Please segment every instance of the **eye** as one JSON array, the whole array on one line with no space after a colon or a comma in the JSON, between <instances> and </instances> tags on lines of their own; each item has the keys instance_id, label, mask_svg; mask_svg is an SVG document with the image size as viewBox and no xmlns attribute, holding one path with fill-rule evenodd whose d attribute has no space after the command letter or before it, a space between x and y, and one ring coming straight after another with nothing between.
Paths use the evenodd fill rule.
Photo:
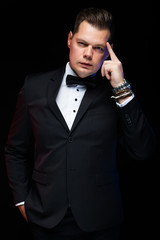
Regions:
<instances>
[{"instance_id":1,"label":"eye","mask_svg":"<svg viewBox=\"0 0 160 240\"><path fill-rule=\"evenodd\" d=\"M105 53L104 52L105 49L101 47L96 47L94 48L97 52L101 53Z\"/></svg>"},{"instance_id":2,"label":"eye","mask_svg":"<svg viewBox=\"0 0 160 240\"><path fill-rule=\"evenodd\" d=\"M78 42L79 46L84 47L88 45L83 42Z\"/></svg>"}]
</instances>

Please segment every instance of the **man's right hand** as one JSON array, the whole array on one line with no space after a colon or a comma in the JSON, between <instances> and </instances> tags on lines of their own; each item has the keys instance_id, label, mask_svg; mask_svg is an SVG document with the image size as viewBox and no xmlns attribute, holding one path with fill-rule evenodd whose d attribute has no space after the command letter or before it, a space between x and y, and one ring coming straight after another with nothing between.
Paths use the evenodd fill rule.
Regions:
<instances>
[{"instance_id":1,"label":"man's right hand","mask_svg":"<svg viewBox=\"0 0 160 240\"><path fill-rule=\"evenodd\" d=\"M28 222L28 221L25 209L25 205L22 205L18 206L18 207L25 220Z\"/></svg>"}]
</instances>

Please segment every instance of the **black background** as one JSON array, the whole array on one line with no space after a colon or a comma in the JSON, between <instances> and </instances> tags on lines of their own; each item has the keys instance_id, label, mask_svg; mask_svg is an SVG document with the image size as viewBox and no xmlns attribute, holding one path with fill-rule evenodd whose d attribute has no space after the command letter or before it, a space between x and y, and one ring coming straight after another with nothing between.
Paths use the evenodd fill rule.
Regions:
<instances>
[{"instance_id":1,"label":"black background","mask_svg":"<svg viewBox=\"0 0 160 240\"><path fill-rule=\"evenodd\" d=\"M153 66L154 61L152 52L154 48L153 39L154 34L152 29L154 18L155 17L152 8L152 3L148 1L141 3L138 1L102 1L104 3L97 3L101 1L76 1L67 2L45 1L8 0L0 2L0 74L1 78L0 83L0 107L1 111L0 138L0 185L1 193L0 197L1 229L1 239L6 239L12 236L18 240L22 239L26 239L30 237L27 225L16 208L14 207L11 193L8 184L6 171L4 161L4 148L15 107L18 92L23 84L26 74L54 69L64 64L68 61L68 55L67 40L68 32L72 30L74 21L77 14L82 8L95 6L111 11L115 19L116 30L116 34L114 42L114 51L123 64L125 76L132 84L134 92L142 106L146 116L152 127L157 137L157 143L159 143L159 116L158 85L158 81ZM136 161L132 159L120 148L118 152L118 160L117 164L119 169L120 183L124 207L125 220L122 226L121 239L143 239L150 234L154 235L156 228L157 198L158 166L158 146L157 151L150 159L143 161Z\"/></svg>"}]
</instances>

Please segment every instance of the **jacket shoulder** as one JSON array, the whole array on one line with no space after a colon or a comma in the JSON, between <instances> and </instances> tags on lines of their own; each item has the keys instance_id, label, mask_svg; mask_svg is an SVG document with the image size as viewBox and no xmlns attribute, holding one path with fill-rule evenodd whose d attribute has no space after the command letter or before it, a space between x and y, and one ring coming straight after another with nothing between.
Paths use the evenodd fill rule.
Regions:
<instances>
[{"instance_id":1,"label":"jacket shoulder","mask_svg":"<svg viewBox=\"0 0 160 240\"><path fill-rule=\"evenodd\" d=\"M45 84L48 82L46 81L51 79L58 74L63 73L64 73L64 67L63 67L50 71L44 72L40 72L32 74L28 74L25 79L25 85L31 86L30 85L32 86L30 87L34 87L35 84L37 88L37 83L39 88L40 86L41 88L41 84L42 84L44 88L44 84Z\"/></svg>"},{"instance_id":2,"label":"jacket shoulder","mask_svg":"<svg viewBox=\"0 0 160 240\"><path fill-rule=\"evenodd\" d=\"M48 86L49 82L53 79L57 79L57 81L62 79L64 72L65 68L63 67L56 69L51 71L35 73L33 74L28 74L25 79L24 84L25 93L27 98L34 99L41 97L46 94L47 89L48 91Z\"/></svg>"}]
</instances>

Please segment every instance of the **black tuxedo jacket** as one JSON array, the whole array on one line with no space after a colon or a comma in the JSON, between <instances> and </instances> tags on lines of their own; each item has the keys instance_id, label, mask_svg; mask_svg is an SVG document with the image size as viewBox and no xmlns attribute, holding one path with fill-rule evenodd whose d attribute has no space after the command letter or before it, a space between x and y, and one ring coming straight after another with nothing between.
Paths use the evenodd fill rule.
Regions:
<instances>
[{"instance_id":1,"label":"black tuxedo jacket","mask_svg":"<svg viewBox=\"0 0 160 240\"><path fill-rule=\"evenodd\" d=\"M118 180L118 175L116 165L116 149L117 141L120 141L129 153L136 159L145 159L151 154L154 148L154 139L153 134L135 98L123 108L118 108L115 103L110 97L111 93L110 85L106 79L99 77L97 87L93 89L87 89L72 127L70 131L56 103L56 98L64 73L64 68L55 71L29 76L26 79L24 85L19 94L17 105L13 121L11 127L5 151L9 182L14 195L15 203L25 201L26 212L29 220L30 221L46 228L52 228L60 222L64 215L68 206L70 205L74 216L80 228L86 231L92 231L110 227L119 224L123 221L123 212ZM30 158L27 154L33 142L34 150L34 157L31 180L28 168Z\"/></svg>"}]
</instances>

